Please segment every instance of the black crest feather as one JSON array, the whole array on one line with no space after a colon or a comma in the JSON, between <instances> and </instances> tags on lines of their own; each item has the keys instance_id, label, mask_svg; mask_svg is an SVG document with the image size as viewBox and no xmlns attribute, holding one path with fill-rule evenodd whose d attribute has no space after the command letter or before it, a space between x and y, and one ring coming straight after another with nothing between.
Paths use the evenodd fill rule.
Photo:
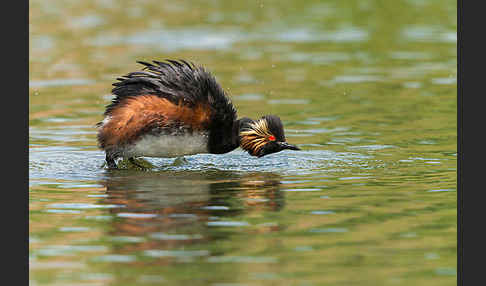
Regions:
<instances>
[{"instance_id":1,"label":"black crest feather","mask_svg":"<svg viewBox=\"0 0 486 286\"><path fill-rule=\"evenodd\" d=\"M211 73L207 71L201 66L197 66L184 60L172 60L168 59L164 62L154 60L152 64L144 61L138 61L136 62L144 66L142 70L129 73L123 77L117 78L118 82L113 83L112 95L116 95L106 109L104 115L110 115L113 109L115 108L127 97L146 95L155 95L164 98L176 104L183 104L190 107L202 103L211 108L211 121L214 126L219 126L232 125L237 116L236 111L229 98Z\"/></svg>"}]
</instances>

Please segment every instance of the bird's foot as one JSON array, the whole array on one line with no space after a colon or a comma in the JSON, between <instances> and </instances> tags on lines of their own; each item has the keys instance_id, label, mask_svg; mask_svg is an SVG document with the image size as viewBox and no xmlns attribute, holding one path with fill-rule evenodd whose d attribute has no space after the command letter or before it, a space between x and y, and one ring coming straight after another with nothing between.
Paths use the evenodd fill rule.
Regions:
<instances>
[{"instance_id":1,"label":"bird's foot","mask_svg":"<svg viewBox=\"0 0 486 286\"><path fill-rule=\"evenodd\" d=\"M178 157L173 161L172 165L175 166L180 166L188 163L187 159L186 159L183 157Z\"/></svg>"},{"instance_id":2,"label":"bird's foot","mask_svg":"<svg viewBox=\"0 0 486 286\"><path fill-rule=\"evenodd\" d=\"M148 167L143 165L138 162L137 161L135 158L131 157L127 159L129 160L128 161L133 165L142 170L144 170L144 171L149 169Z\"/></svg>"},{"instance_id":3,"label":"bird's foot","mask_svg":"<svg viewBox=\"0 0 486 286\"><path fill-rule=\"evenodd\" d=\"M110 157L107 156L106 159L106 164L108 167L108 169L118 169L118 167L114 159Z\"/></svg>"}]
</instances>

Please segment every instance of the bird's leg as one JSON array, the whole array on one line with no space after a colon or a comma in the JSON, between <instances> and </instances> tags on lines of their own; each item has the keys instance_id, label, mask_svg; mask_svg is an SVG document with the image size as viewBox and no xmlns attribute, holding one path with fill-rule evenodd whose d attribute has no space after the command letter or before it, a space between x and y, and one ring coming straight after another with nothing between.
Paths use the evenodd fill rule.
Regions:
<instances>
[{"instance_id":1,"label":"bird's leg","mask_svg":"<svg viewBox=\"0 0 486 286\"><path fill-rule=\"evenodd\" d=\"M106 157L106 161L109 169L118 169L118 168L114 159L114 158L107 154Z\"/></svg>"},{"instance_id":2,"label":"bird's leg","mask_svg":"<svg viewBox=\"0 0 486 286\"><path fill-rule=\"evenodd\" d=\"M134 165L142 169L142 170L146 170L147 168L137 163L135 159L133 157L129 157L131 158L128 158L129 162Z\"/></svg>"}]
</instances>

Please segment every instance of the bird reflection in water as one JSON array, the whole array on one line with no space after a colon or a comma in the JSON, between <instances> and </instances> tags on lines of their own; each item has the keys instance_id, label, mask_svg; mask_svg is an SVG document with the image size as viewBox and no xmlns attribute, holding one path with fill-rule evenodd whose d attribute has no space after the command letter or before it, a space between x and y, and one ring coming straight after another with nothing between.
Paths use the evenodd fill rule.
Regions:
<instances>
[{"instance_id":1,"label":"bird reflection in water","mask_svg":"<svg viewBox=\"0 0 486 286\"><path fill-rule=\"evenodd\" d=\"M224 171L181 171L147 172L117 171L108 173L108 177L101 183L105 185L107 196L102 203L121 206L108 209L116 218L112 220L111 230L109 234L112 237L134 237L141 238L137 242L124 244L117 252L126 253L137 251L160 249L164 250L179 249L184 246L194 244L202 244L209 241L227 238L230 233L227 227L220 228L211 226L220 222L237 222L242 220L234 217L266 211L280 211L284 205L284 196L280 189L280 177L272 173L248 173ZM257 233L278 231L280 226L271 224L257 227L249 227L248 231Z\"/></svg>"}]
</instances>

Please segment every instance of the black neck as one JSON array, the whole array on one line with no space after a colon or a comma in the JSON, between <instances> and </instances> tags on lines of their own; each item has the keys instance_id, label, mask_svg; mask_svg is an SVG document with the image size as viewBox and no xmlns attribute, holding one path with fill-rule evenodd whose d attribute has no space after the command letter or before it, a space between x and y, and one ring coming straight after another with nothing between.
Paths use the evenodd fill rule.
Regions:
<instances>
[{"instance_id":1,"label":"black neck","mask_svg":"<svg viewBox=\"0 0 486 286\"><path fill-rule=\"evenodd\" d=\"M234 121L232 125L222 126L216 126L210 130L209 140L208 145L209 152L213 154L221 154L225 153L230 152L239 147L240 143L240 130L246 127L254 121L249 118L245 117Z\"/></svg>"}]
</instances>

